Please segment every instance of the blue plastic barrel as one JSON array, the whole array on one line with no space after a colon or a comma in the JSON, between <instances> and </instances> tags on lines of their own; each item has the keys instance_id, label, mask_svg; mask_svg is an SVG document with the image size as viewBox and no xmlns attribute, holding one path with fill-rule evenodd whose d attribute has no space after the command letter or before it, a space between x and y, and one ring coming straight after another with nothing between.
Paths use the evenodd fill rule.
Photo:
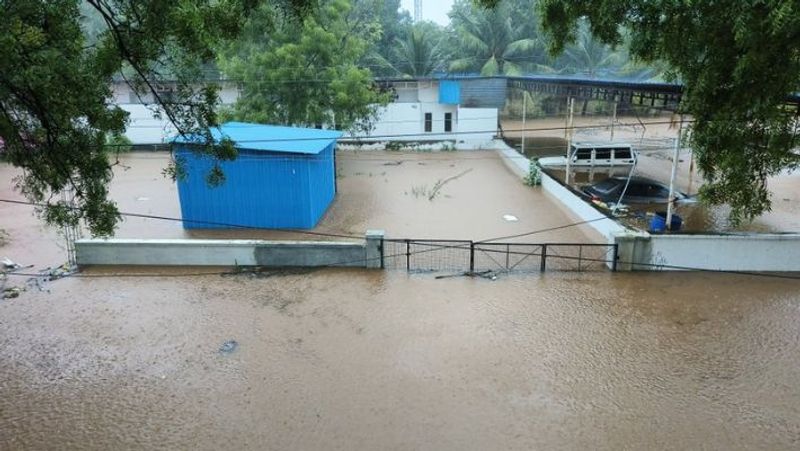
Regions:
<instances>
[{"instance_id":1,"label":"blue plastic barrel","mask_svg":"<svg viewBox=\"0 0 800 451\"><path fill-rule=\"evenodd\" d=\"M667 213L662 211L663 212L656 212L651 219L649 227L649 231L653 233L662 233L666 231L666 217ZM670 231L676 231L681 229L682 223L682 219L680 216L673 213L671 220L671 226Z\"/></svg>"}]
</instances>

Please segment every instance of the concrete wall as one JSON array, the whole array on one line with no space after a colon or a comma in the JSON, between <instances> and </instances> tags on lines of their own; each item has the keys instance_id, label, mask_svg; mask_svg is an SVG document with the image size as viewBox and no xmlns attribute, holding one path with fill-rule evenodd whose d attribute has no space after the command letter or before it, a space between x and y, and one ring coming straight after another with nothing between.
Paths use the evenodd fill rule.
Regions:
<instances>
[{"instance_id":1,"label":"concrete wall","mask_svg":"<svg viewBox=\"0 0 800 451\"><path fill-rule=\"evenodd\" d=\"M569 217L574 218L575 222L592 221L586 223L584 230L592 230L595 239L610 243L614 243L614 236L626 232L626 228L597 210L583 199L546 174L542 172L542 189L555 199ZM508 168L519 177L524 179L529 172L530 160L498 139L497 143L498 153Z\"/></svg>"},{"instance_id":2,"label":"concrete wall","mask_svg":"<svg viewBox=\"0 0 800 451\"><path fill-rule=\"evenodd\" d=\"M77 265L136 265L159 266L252 266L275 267L313 267L336 266L381 268L383 231L368 231L364 243L342 242L244 240L199 240L151 239L89 239L76 241Z\"/></svg>"},{"instance_id":3,"label":"concrete wall","mask_svg":"<svg viewBox=\"0 0 800 451\"><path fill-rule=\"evenodd\" d=\"M620 269L649 271L693 269L735 271L753 271L796 272L800 271L800 234L699 235L654 235L641 232L637 234L620 234L614 238L620 246Z\"/></svg>"}]
</instances>

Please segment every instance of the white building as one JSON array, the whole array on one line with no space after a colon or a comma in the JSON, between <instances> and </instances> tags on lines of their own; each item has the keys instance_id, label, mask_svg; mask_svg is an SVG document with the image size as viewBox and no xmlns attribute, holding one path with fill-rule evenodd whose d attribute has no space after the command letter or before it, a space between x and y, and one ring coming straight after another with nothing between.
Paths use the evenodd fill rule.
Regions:
<instances>
[{"instance_id":1,"label":"white building","mask_svg":"<svg viewBox=\"0 0 800 451\"><path fill-rule=\"evenodd\" d=\"M457 148L475 148L487 145L498 132L498 105L505 103L505 79L467 79L451 80L429 79L409 79L405 80L383 80L382 84L393 89L396 95L393 102L379 110L379 116L372 131L366 135L345 135L343 139L351 138L374 143L396 141L427 143L436 142L453 142ZM131 115L126 135L134 144L158 144L166 142L175 135L175 129L164 115L158 115L158 109L153 106L155 96L148 94L141 99L124 81L118 81L113 85L114 101ZM229 105L235 102L239 94L237 86L233 83L222 81L220 94L222 105ZM158 86L160 96L168 98L174 87L169 84Z\"/></svg>"},{"instance_id":2,"label":"white building","mask_svg":"<svg viewBox=\"0 0 800 451\"><path fill-rule=\"evenodd\" d=\"M158 144L166 142L176 135L176 130L166 116L157 113L161 110L154 106L155 99L153 94L149 93L141 97L125 82L120 80L113 83L113 92L114 102L129 114L129 122L125 134L134 144ZM221 89L219 95L223 105L229 105L234 103L238 96L238 88L234 83L219 82ZM168 98L175 88L175 84L161 84L156 87L161 98Z\"/></svg>"},{"instance_id":3,"label":"white building","mask_svg":"<svg viewBox=\"0 0 800 451\"><path fill-rule=\"evenodd\" d=\"M460 148L478 147L489 143L497 133L498 125L498 107L465 106L462 94L465 83L470 84L475 80L415 79L417 80L391 80L382 82L392 87L396 95L393 102L381 108L374 129L361 140L374 142L389 141L412 141L417 142L452 141Z\"/></svg>"}]
</instances>

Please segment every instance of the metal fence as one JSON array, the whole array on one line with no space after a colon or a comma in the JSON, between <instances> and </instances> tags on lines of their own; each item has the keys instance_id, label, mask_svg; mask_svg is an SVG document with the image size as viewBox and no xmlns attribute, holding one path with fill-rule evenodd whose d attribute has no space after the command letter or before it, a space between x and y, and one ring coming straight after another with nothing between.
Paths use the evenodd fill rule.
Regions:
<instances>
[{"instance_id":1,"label":"metal fence","mask_svg":"<svg viewBox=\"0 0 800 451\"><path fill-rule=\"evenodd\" d=\"M421 271L506 272L584 271L593 271L616 270L617 252L617 244L553 243L512 243L478 242L462 240L384 239L382 249L383 267L387 269L402 269L410 271Z\"/></svg>"}]
</instances>

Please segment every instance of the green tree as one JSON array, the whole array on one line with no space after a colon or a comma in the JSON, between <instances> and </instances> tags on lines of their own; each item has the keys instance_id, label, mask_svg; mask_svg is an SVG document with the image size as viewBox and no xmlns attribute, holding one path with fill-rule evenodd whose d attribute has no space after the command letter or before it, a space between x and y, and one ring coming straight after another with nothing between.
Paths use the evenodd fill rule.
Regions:
<instances>
[{"instance_id":1,"label":"green tree","mask_svg":"<svg viewBox=\"0 0 800 451\"><path fill-rule=\"evenodd\" d=\"M401 4L401 0L378 0L378 4L376 9L379 13L378 19L381 29L381 37L373 47L372 51L365 60L365 63L371 65L376 75L383 76L388 76L395 75L393 69L386 65L381 63L381 59L388 61L392 61L394 51L398 40L405 40L412 26L412 19L408 11L400 9Z\"/></svg>"},{"instance_id":2,"label":"green tree","mask_svg":"<svg viewBox=\"0 0 800 451\"><path fill-rule=\"evenodd\" d=\"M469 0L457 0L450 13L451 23L454 32L452 46L454 54L461 55L452 61L450 67L451 71L468 72L476 71L485 76L502 75L519 75L529 68L544 62L544 46L536 34L530 20L521 20L523 14L531 12L524 6L527 2L518 3L503 2L492 9L484 9Z\"/></svg>"},{"instance_id":3,"label":"green tree","mask_svg":"<svg viewBox=\"0 0 800 451\"><path fill-rule=\"evenodd\" d=\"M438 71L446 70L446 59L443 47L445 41L442 30L435 23L423 22L412 26L404 38L397 38L388 58L376 54L375 59L380 66L384 68L383 73L393 76L416 77L422 77L429 76Z\"/></svg>"},{"instance_id":4,"label":"green tree","mask_svg":"<svg viewBox=\"0 0 800 451\"><path fill-rule=\"evenodd\" d=\"M107 136L124 132L127 120L126 112L112 104L111 78L122 73L139 92L150 92L156 97L161 113L172 121L181 134L200 132L206 139L198 150L219 159L235 158L235 152L229 143L218 145L210 143L208 128L216 124L217 87L210 85L197 86L198 67L213 57L213 50L221 40L238 34L241 20L255 7L253 0L60 0L2 1L3 18L0 22L0 136L3 140L8 161L24 170L17 184L30 201L47 204L42 210L45 221L58 224L86 222L92 233L98 235L111 235L120 216L116 205L107 198L107 186L113 174L104 147ZM164 78L166 67L170 68L169 78L178 81L178 90L171 99L161 98L154 86ZM280 10L290 14L302 13L312 6L312 0L280 0ZM74 207L55 200L65 188L74 192ZM97 26L97 17L102 18L102 27ZM90 11L94 18L85 17Z\"/></svg>"},{"instance_id":5,"label":"green tree","mask_svg":"<svg viewBox=\"0 0 800 451\"><path fill-rule=\"evenodd\" d=\"M689 139L699 168L707 181L700 193L703 199L712 203L729 203L732 208L731 218L735 221L750 219L768 210L771 204L767 182L770 176L798 166L797 143L797 115L785 106L787 95L800 91L800 4L795 0L774 0L752 1L728 0L685 2L666 0L572 0L541 0L540 8L544 27L552 37L551 51L558 53L576 38L580 21L585 17L594 36L606 44L615 45L623 42L624 33L630 33L630 52L632 57L648 63L664 60L681 79L685 87L681 110L691 115L694 121ZM495 5L498 0L481 0L484 5Z\"/></svg>"},{"instance_id":6,"label":"green tree","mask_svg":"<svg viewBox=\"0 0 800 451\"><path fill-rule=\"evenodd\" d=\"M238 81L241 86L240 96L231 113L234 118L253 122L311 126L324 125L355 132L371 130L379 106L389 102L389 93L380 91L373 82L371 71L358 65L370 45L377 41L380 31L379 25L354 8L353 2L346 0L323 0L318 8L301 22L275 15L275 6L266 5L258 9L246 23L241 38L227 46L220 56L219 63L224 73L230 78Z\"/></svg>"},{"instance_id":7,"label":"green tree","mask_svg":"<svg viewBox=\"0 0 800 451\"><path fill-rule=\"evenodd\" d=\"M625 57L622 53L615 51L612 47L593 38L587 26L583 24L578 31L574 42L564 48L562 55L557 59L555 64L560 68L560 72L577 74L591 78L596 78L617 73L625 63Z\"/></svg>"}]
</instances>

